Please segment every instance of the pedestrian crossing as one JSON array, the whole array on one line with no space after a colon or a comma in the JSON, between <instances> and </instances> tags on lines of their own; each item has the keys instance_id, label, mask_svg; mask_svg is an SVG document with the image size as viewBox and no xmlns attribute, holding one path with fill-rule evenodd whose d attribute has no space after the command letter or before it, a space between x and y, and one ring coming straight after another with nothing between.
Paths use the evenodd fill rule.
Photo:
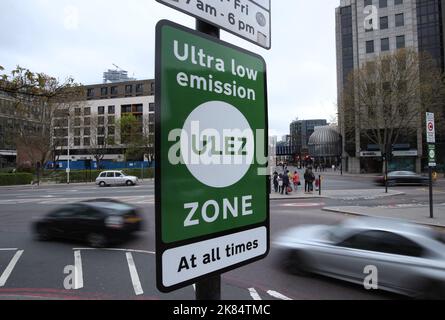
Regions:
<instances>
[{"instance_id":1,"label":"pedestrian crossing","mask_svg":"<svg viewBox=\"0 0 445 320\"><path fill-rule=\"evenodd\" d=\"M98 249L90 248L80 248L64 249L63 252L58 251L57 256L64 256L61 260L49 260L42 263L41 256L30 251L18 248L0 248L0 299L14 296L62 299L67 299L87 297L94 299L170 299L174 296L160 293L156 288L155 267L155 252L142 250L115 248ZM224 291L229 291L245 300L292 300L292 299L274 290L268 290L253 288L241 288L226 282L223 277ZM180 294L182 299L193 299L195 292L194 285L180 290L172 295ZM72 288L67 280L68 276L72 277ZM72 275L69 270L73 270Z\"/></svg>"}]
</instances>

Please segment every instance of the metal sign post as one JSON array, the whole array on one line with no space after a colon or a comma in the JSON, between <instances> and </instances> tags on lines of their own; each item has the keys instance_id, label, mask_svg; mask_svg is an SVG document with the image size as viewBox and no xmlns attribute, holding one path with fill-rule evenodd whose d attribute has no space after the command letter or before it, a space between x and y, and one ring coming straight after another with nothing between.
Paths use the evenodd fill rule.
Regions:
<instances>
[{"instance_id":1,"label":"metal sign post","mask_svg":"<svg viewBox=\"0 0 445 320\"><path fill-rule=\"evenodd\" d=\"M435 118L434 113L426 113L426 129L428 149L429 177L429 191L430 213L430 218L433 219L434 217L433 188L433 176L432 172L434 167L436 166L435 133Z\"/></svg>"}]
</instances>

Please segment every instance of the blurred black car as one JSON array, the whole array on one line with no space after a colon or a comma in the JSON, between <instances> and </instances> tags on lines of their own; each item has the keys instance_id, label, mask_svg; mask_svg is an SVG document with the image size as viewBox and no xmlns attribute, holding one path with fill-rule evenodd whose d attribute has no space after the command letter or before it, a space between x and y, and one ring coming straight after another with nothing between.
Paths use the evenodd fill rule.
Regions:
<instances>
[{"instance_id":1,"label":"blurred black car","mask_svg":"<svg viewBox=\"0 0 445 320\"><path fill-rule=\"evenodd\" d=\"M109 244L123 241L129 238L133 233L141 230L143 222L137 208L127 204L118 201L105 199L99 199L73 204L69 204L57 209L50 213L42 219L35 222L32 227L34 233L39 240L49 240L53 238L77 240L86 241L91 247L103 247Z\"/></svg>"},{"instance_id":2,"label":"blurred black car","mask_svg":"<svg viewBox=\"0 0 445 320\"><path fill-rule=\"evenodd\" d=\"M429 178L415 173L410 171L395 171L388 174L388 186L403 185L420 185L425 186L429 185ZM379 177L376 179L376 183L381 185L385 185L385 181L384 177Z\"/></svg>"}]
</instances>

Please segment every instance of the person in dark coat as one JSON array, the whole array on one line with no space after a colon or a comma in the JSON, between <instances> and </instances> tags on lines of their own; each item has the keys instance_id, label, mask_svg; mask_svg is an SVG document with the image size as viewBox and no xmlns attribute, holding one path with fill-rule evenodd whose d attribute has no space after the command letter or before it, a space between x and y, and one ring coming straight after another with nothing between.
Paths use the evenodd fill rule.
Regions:
<instances>
[{"instance_id":1,"label":"person in dark coat","mask_svg":"<svg viewBox=\"0 0 445 320\"><path fill-rule=\"evenodd\" d=\"M273 183L275 194L276 192L277 194L279 185L278 180L278 173L275 171L273 174Z\"/></svg>"},{"instance_id":2,"label":"person in dark coat","mask_svg":"<svg viewBox=\"0 0 445 320\"><path fill-rule=\"evenodd\" d=\"M287 195L289 194L288 192L288 188L290 184L290 181L288 173L290 172L286 171L282 178L283 180L283 189L281 194L283 194L285 190L285 194Z\"/></svg>"}]
</instances>

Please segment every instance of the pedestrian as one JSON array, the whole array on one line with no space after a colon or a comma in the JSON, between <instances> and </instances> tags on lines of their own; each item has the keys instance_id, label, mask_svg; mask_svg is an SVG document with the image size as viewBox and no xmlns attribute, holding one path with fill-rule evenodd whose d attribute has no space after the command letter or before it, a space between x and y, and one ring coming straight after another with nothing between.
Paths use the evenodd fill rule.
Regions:
<instances>
[{"instance_id":1,"label":"pedestrian","mask_svg":"<svg viewBox=\"0 0 445 320\"><path fill-rule=\"evenodd\" d=\"M313 169L308 169L308 189L311 194L314 190L314 188L313 184L315 180L315 175L312 170Z\"/></svg>"},{"instance_id":2,"label":"pedestrian","mask_svg":"<svg viewBox=\"0 0 445 320\"><path fill-rule=\"evenodd\" d=\"M279 184L278 183L278 173L275 171L273 174L273 180L274 192L277 193L278 191Z\"/></svg>"},{"instance_id":3,"label":"pedestrian","mask_svg":"<svg viewBox=\"0 0 445 320\"><path fill-rule=\"evenodd\" d=\"M297 171L295 171L293 175L293 179L294 189L296 191L298 190L298 186L302 183L300 183L300 179L299 175Z\"/></svg>"},{"instance_id":4,"label":"pedestrian","mask_svg":"<svg viewBox=\"0 0 445 320\"><path fill-rule=\"evenodd\" d=\"M287 195L289 194L288 189L290 185L290 182L288 174L289 173L288 171L286 172L285 173L282 178L283 182L283 189L281 194L282 194L285 192L286 196Z\"/></svg>"},{"instance_id":5,"label":"pedestrian","mask_svg":"<svg viewBox=\"0 0 445 320\"><path fill-rule=\"evenodd\" d=\"M305 192L306 194L309 190L308 191L309 181L309 172L308 174L309 169L307 167L304 173L305 187Z\"/></svg>"},{"instance_id":6,"label":"pedestrian","mask_svg":"<svg viewBox=\"0 0 445 320\"><path fill-rule=\"evenodd\" d=\"M278 177L279 192L278 190L278 192L282 194L283 192L283 175L280 173Z\"/></svg>"}]
</instances>

